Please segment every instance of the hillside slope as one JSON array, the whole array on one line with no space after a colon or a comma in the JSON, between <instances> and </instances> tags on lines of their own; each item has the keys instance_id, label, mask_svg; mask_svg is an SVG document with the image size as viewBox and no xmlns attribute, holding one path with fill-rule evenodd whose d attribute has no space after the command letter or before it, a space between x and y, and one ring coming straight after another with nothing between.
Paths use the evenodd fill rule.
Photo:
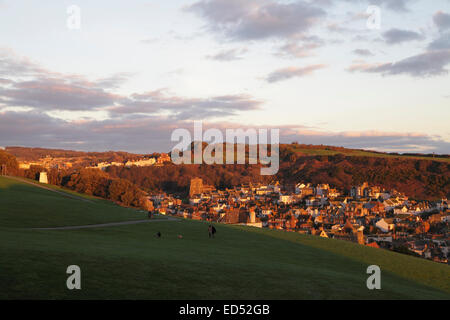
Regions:
<instances>
[{"instance_id":1,"label":"hillside slope","mask_svg":"<svg viewBox=\"0 0 450 320\"><path fill-rule=\"evenodd\" d=\"M0 226L5 227L12 227L29 228L66 226L84 224L92 224L123 221L143 219L147 217L145 214L133 209L122 208L108 201L91 197L51 185L44 185L48 190L38 187L39 183L27 180L22 182L12 178L0 177Z\"/></svg>"},{"instance_id":2,"label":"hillside slope","mask_svg":"<svg viewBox=\"0 0 450 320\"><path fill-rule=\"evenodd\" d=\"M206 223L185 220L74 230L30 230L37 226L58 226L109 221L137 217L130 210L105 203L100 200L89 203L68 198L60 194L0 177L0 299L266 299L450 299L449 266L379 249L364 247L353 243L277 231L237 226L216 225L218 232L216 239L208 239ZM82 290L67 290L66 285L66 267L74 264L80 266L82 271ZM380 265L382 272L382 290L368 290L366 286L366 268L373 264ZM161 240L154 236L159 230L162 234Z\"/></svg>"},{"instance_id":3,"label":"hillside slope","mask_svg":"<svg viewBox=\"0 0 450 320\"><path fill-rule=\"evenodd\" d=\"M450 163L427 160L415 160L403 158L395 159L358 156L345 156L341 155L325 156L296 157L290 154L285 154L278 175L285 182L295 183L299 181L304 181L314 183L328 183L348 192L352 185L360 184L366 181L373 185L378 185L388 189L396 189L412 198L424 200L439 200L450 196Z\"/></svg>"}]
</instances>

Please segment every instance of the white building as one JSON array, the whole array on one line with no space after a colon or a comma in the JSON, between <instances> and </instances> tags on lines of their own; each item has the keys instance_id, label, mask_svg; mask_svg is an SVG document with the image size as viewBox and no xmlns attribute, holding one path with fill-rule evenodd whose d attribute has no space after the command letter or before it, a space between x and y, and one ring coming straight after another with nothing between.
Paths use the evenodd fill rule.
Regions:
<instances>
[{"instance_id":1,"label":"white building","mask_svg":"<svg viewBox=\"0 0 450 320\"><path fill-rule=\"evenodd\" d=\"M148 159L143 159L135 161L127 161L125 165L126 167L137 166L139 167L150 166L154 165L156 163L156 159L154 158L150 158Z\"/></svg>"},{"instance_id":2,"label":"white building","mask_svg":"<svg viewBox=\"0 0 450 320\"><path fill-rule=\"evenodd\" d=\"M279 197L278 203L291 204L293 201L293 199L291 195L286 195L280 194Z\"/></svg>"},{"instance_id":3,"label":"white building","mask_svg":"<svg viewBox=\"0 0 450 320\"><path fill-rule=\"evenodd\" d=\"M381 231L386 233L394 229L394 224L389 223L384 220L386 219L381 219L376 223L376 227L381 230Z\"/></svg>"},{"instance_id":4,"label":"white building","mask_svg":"<svg viewBox=\"0 0 450 320\"><path fill-rule=\"evenodd\" d=\"M39 178L39 182L41 183L48 184L48 177L46 172L40 172Z\"/></svg>"}]
</instances>

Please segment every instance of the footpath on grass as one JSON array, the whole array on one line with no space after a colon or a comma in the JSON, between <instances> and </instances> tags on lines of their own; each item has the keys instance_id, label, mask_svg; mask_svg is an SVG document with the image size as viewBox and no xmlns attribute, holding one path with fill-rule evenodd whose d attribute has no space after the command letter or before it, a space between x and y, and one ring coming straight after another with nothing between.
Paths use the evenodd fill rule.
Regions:
<instances>
[{"instance_id":1,"label":"footpath on grass","mask_svg":"<svg viewBox=\"0 0 450 320\"><path fill-rule=\"evenodd\" d=\"M114 226L129 225L144 223L156 222L171 221L180 221L180 220L172 217L168 217L166 218L139 220L132 221L116 222L111 223L95 224L90 225L74 226L57 227L37 228L32 228L32 230L71 230L76 229L97 228L110 227Z\"/></svg>"}]
</instances>

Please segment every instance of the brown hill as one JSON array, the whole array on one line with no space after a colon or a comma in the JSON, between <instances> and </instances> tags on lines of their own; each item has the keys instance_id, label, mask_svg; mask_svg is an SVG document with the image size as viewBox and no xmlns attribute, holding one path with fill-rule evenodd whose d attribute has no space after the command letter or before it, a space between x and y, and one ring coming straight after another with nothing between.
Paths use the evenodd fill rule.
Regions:
<instances>
[{"instance_id":1,"label":"brown hill","mask_svg":"<svg viewBox=\"0 0 450 320\"><path fill-rule=\"evenodd\" d=\"M200 177L204 179L206 183L211 184L218 188L230 187L249 182L269 182L275 180L285 183L307 182L316 183L327 183L342 190L347 191L354 185L365 181L389 189L395 189L417 199L435 200L450 196L450 163L447 155L440 156L420 155L398 155L377 153L333 147L319 146L315 149L311 146L293 145L280 145L280 170L276 176L260 176L259 165L177 165L170 164L159 167L133 167L129 168L121 167L110 167L107 171L111 177L126 179L147 191L186 192L191 178ZM60 156L69 158L90 155L96 157L112 159L124 157L130 158L135 155L121 152L89 153L74 151L31 148L7 147L8 151L17 157L38 158L49 154L54 157ZM70 172L60 173L55 181L64 182L64 174L71 174ZM7 163L6 155L2 162ZM299 150L308 150L307 154Z\"/></svg>"}]
</instances>

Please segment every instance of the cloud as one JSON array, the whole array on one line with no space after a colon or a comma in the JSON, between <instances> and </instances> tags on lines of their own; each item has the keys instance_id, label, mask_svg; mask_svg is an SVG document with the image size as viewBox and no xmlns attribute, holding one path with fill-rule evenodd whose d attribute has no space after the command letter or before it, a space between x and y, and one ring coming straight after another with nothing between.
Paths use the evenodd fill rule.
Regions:
<instances>
[{"instance_id":1,"label":"cloud","mask_svg":"<svg viewBox=\"0 0 450 320\"><path fill-rule=\"evenodd\" d=\"M409 75L415 77L423 77L444 75L448 73L448 70L444 68L450 63L450 50L441 50L437 51L430 51L401 60L393 63L371 64L358 64L350 66L347 71L356 71L372 73L379 73L385 76L394 75Z\"/></svg>"},{"instance_id":2,"label":"cloud","mask_svg":"<svg viewBox=\"0 0 450 320\"><path fill-rule=\"evenodd\" d=\"M443 11L438 11L433 17L433 21L440 31L445 31L450 29L450 14L442 12Z\"/></svg>"},{"instance_id":3,"label":"cloud","mask_svg":"<svg viewBox=\"0 0 450 320\"><path fill-rule=\"evenodd\" d=\"M450 32L442 34L439 37L431 42L428 47L429 50L441 50L450 49Z\"/></svg>"},{"instance_id":4,"label":"cloud","mask_svg":"<svg viewBox=\"0 0 450 320\"><path fill-rule=\"evenodd\" d=\"M317 65L312 65L304 67L289 67L276 70L268 75L266 79L269 83L272 83L287 80L296 77L303 77L311 74L315 71L326 67L326 65L320 64L315 64Z\"/></svg>"},{"instance_id":5,"label":"cloud","mask_svg":"<svg viewBox=\"0 0 450 320\"><path fill-rule=\"evenodd\" d=\"M104 107L113 105L121 96L109 92L110 90L119 88L123 83L127 81L130 75L126 73L121 73L95 80L89 80L81 75L73 74L64 74L50 71L33 62L27 58L21 57L16 54L11 50L7 49L0 49L0 73L8 78L2 78L0 82L0 98L3 106L12 107L32 107L42 110L69 110L73 111L86 110L93 110Z\"/></svg>"},{"instance_id":6,"label":"cloud","mask_svg":"<svg viewBox=\"0 0 450 320\"><path fill-rule=\"evenodd\" d=\"M185 128L192 131L194 122L174 120L170 117L160 116L146 116L130 119L114 119L71 122L53 118L39 112L0 112L0 145L6 146L19 145L34 147L42 147L72 149L88 151L97 151L120 150L139 153L168 152L177 143L170 140L171 134L176 128ZM255 128L280 129L280 142L285 143L290 143L294 141L307 144L320 144L389 151L450 153L450 143L445 141L440 137L417 133L405 133L370 131L333 132L296 125L272 126L258 126L221 122L203 122L203 129L216 128L223 132L228 128Z\"/></svg>"},{"instance_id":7,"label":"cloud","mask_svg":"<svg viewBox=\"0 0 450 320\"><path fill-rule=\"evenodd\" d=\"M393 11L400 12L407 12L409 11L408 4L413 2L417 0L357 0L357 1L366 3L372 5L384 6L389 9ZM348 2L355 2L355 0L345 0Z\"/></svg>"},{"instance_id":8,"label":"cloud","mask_svg":"<svg viewBox=\"0 0 450 320\"><path fill-rule=\"evenodd\" d=\"M434 152L444 154L450 154L450 143L437 136L431 136L426 134L409 132L407 133L391 132L369 131L358 131L328 132L326 131L301 129L286 129L281 131L280 141L286 143L294 141L305 144L312 144L317 145L321 144L328 145L341 146L349 148L366 149L390 152L413 152L430 153Z\"/></svg>"},{"instance_id":9,"label":"cloud","mask_svg":"<svg viewBox=\"0 0 450 320\"><path fill-rule=\"evenodd\" d=\"M383 65L384 64L376 63L367 63L363 61L359 61L355 63L354 63L346 69L348 70L346 71L353 72L369 72Z\"/></svg>"},{"instance_id":10,"label":"cloud","mask_svg":"<svg viewBox=\"0 0 450 320\"><path fill-rule=\"evenodd\" d=\"M14 83L15 82L9 79L0 78L0 84L2 84L2 85Z\"/></svg>"},{"instance_id":11,"label":"cloud","mask_svg":"<svg viewBox=\"0 0 450 320\"><path fill-rule=\"evenodd\" d=\"M234 49L224 50L212 55L205 56L209 59L220 61L233 61L242 59L241 55L248 51L245 48L243 49Z\"/></svg>"},{"instance_id":12,"label":"cloud","mask_svg":"<svg viewBox=\"0 0 450 320\"><path fill-rule=\"evenodd\" d=\"M356 49L352 51L354 52L353 53L357 55L366 57L375 55L369 50L367 49Z\"/></svg>"},{"instance_id":13,"label":"cloud","mask_svg":"<svg viewBox=\"0 0 450 320\"><path fill-rule=\"evenodd\" d=\"M294 41L289 41L279 48L278 55L288 57L298 58L302 58L309 57L314 55L314 50L319 48L323 46L323 40L316 38L309 38L311 39L305 40L301 43Z\"/></svg>"},{"instance_id":14,"label":"cloud","mask_svg":"<svg viewBox=\"0 0 450 320\"><path fill-rule=\"evenodd\" d=\"M408 8L407 4L411 3L412 2L416 0L370 0L370 3L377 5L384 5L388 8L394 11L404 12L409 11Z\"/></svg>"},{"instance_id":15,"label":"cloud","mask_svg":"<svg viewBox=\"0 0 450 320\"><path fill-rule=\"evenodd\" d=\"M123 84L127 82L132 75L131 73L127 73L123 72L124 73L119 73L103 78L96 80L94 86L105 89L115 89L120 88Z\"/></svg>"},{"instance_id":16,"label":"cloud","mask_svg":"<svg viewBox=\"0 0 450 320\"><path fill-rule=\"evenodd\" d=\"M151 152L155 150L166 151L170 148L170 134L174 127L173 119L161 117L149 117L127 120L116 119L99 121L95 120L71 122L53 118L45 114L36 112L0 112L0 142L7 146L17 145L71 149L90 151L124 150L134 152Z\"/></svg>"},{"instance_id":17,"label":"cloud","mask_svg":"<svg viewBox=\"0 0 450 320\"><path fill-rule=\"evenodd\" d=\"M450 49L450 14L445 13L441 11L439 11L433 16L433 20L439 31L439 36L430 43L428 47L429 50L443 50Z\"/></svg>"},{"instance_id":18,"label":"cloud","mask_svg":"<svg viewBox=\"0 0 450 320\"><path fill-rule=\"evenodd\" d=\"M220 34L231 40L258 40L270 38L288 38L303 34L313 26L326 14L324 10L310 3L303 1L299 1L288 3L282 3L270 0L201 0L186 8L186 10L197 14L206 20L208 28L212 31Z\"/></svg>"},{"instance_id":19,"label":"cloud","mask_svg":"<svg viewBox=\"0 0 450 320\"><path fill-rule=\"evenodd\" d=\"M6 87L0 89L0 96L5 100L4 104L10 106L21 106L34 107L41 110L91 110L112 105L117 100L118 96L107 92L94 84L88 85L83 85L71 82L66 79L37 79L28 81L15 82L10 86Z\"/></svg>"},{"instance_id":20,"label":"cloud","mask_svg":"<svg viewBox=\"0 0 450 320\"><path fill-rule=\"evenodd\" d=\"M433 17L435 23L439 29L439 36L430 43L425 52L394 62L380 63L357 63L350 66L347 70L353 72L379 73L385 76L396 75L407 75L415 77L422 77L439 76L449 74L446 68L450 63L450 33L444 33L447 28L448 19L450 16L439 11ZM416 32L407 30L395 29L391 29L382 34L384 39L388 44L396 44L416 40L423 40L424 36Z\"/></svg>"},{"instance_id":21,"label":"cloud","mask_svg":"<svg viewBox=\"0 0 450 320\"><path fill-rule=\"evenodd\" d=\"M6 48L0 48L0 74L9 76L10 77L17 77L19 76L23 77L28 76L33 76L45 74L49 76L53 74L44 69L34 62L27 58L18 56L13 50Z\"/></svg>"},{"instance_id":22,"label":"cloud","mask_svg":"<svg viewBox=\"0 0 450 320\"><path fill-rule=\"evenodd\" d=\"M118 116L129 114L152 114L157 115L164 114L168 114L174 119L182 120L191 119L204 119L214 117L220 117L236 115L239 112L259 109L262 103L249 95L243 94L216 96L208 98L189 98L177 96L170 93L164 89L151 91L141 94L134 94L122 100L119 105L108 109L113 115Z\"/></svg>"},{"instance_id":23,"label":"cloud","mask_svg":"<svg viewBox=\"0 0 450 320\"><path fill-rule=\"evenodd\" d=\"M416 32L407 30L403 30L394 28L383 33L383 37L387 44L398 44L410 41L421 40L425 37L422 35Z\"/></svg>"},{"instance_id":24,"label":"cloud","mask_svg":"<svg viewBox=\"0 0 450 320\"><path fill-rule=\"evenodd\" d=\"M10 51L3 51L3 56L0 51L0 69L7 76L15 75L10 79L0 77L0 108L21 107L33 108L37 111L78 111L105 111L115 118L122 117L132 118L143 114L152 115L169 115L176 119L202 119L235 115L239 112L259 109L262 102L255 99L248 95L241 94L218 96L203 98L190 98L182 97L171 94L166 90L155 90L143 93L137 93L126 95L120 95L113 92L132 76L127 73L120 73L107 77L94 80L89 80L82 76L78 75L54 73L44 69L26 59L20 59ZM238 52L245 52L244 48Z\"/></svg>"}]
</instances>

